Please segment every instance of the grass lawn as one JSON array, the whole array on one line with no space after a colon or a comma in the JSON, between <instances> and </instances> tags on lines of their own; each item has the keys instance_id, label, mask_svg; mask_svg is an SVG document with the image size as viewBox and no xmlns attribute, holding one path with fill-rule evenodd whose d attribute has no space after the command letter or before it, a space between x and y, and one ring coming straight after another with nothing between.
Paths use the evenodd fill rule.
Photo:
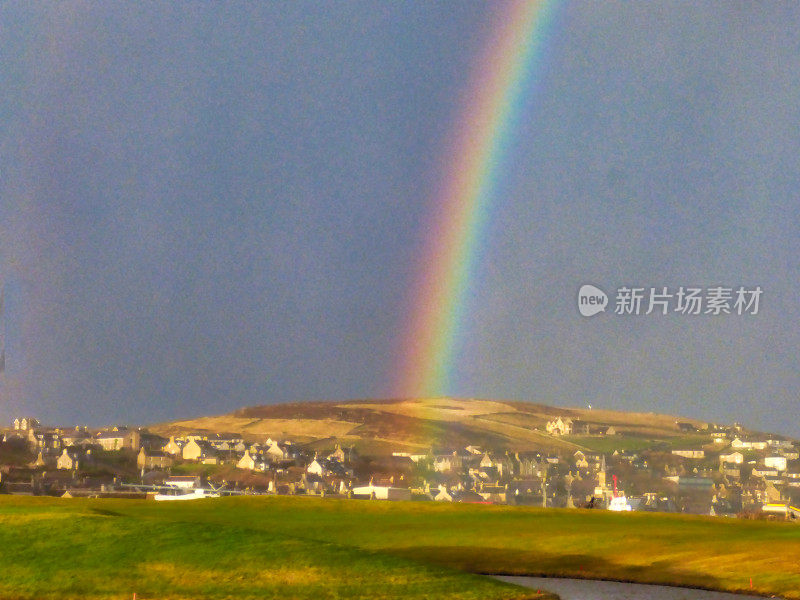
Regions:
<instances>
[{"instance_id":1,"label":"grass lawn","mask_svg":"<svg viewBox=\"0 0 800 600\"><path fill-rule=\"evenodd\" d=\"M525 591L470 573L545 574L679 584L733 591L749 591L750 576L756 592L800 600L800 526L793 524L632 513L458 505L418 502L391 502L281 497L242 497L167 503L127 500L67 500L0 496L0 598L131 598L134 591L141 598L413 598L516 599L535 597L535 591Z\"/></svg>"},{"instance_id":2,"label":"grass lawn","mask_svg":"<svg viewBox=\"0 0 800 600\"><path fill-rule=\"evenodd\" d=\"M656 443L652 439L632 436L596 436L574 435L566 435L561 438L566 440L595 452L600 452L610 454L617 450L623 451L638 452L652 448Z\"/></svg>"}]
</instances>

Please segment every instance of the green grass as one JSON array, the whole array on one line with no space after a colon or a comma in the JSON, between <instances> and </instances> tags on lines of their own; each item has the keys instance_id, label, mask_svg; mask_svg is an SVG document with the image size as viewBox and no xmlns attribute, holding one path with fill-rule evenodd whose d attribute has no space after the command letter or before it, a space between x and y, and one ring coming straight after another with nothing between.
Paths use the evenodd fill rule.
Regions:
<instances>
[{"instance_id":1,"label":"green grass","mask_svg":"<svg viewBox=\"0 0 800 600\"><path fill-rule=\"evenodd\" d=\"M348 543L346 531L327 539L316 535L316 528L340 515L335 502L320 503L303 499L227 499L169 503L122 500L70 500L0 496L0 599L131 598L135 591L139 599L306 598L310 599L361 598L448 598L470 600L517 600L542 596L520 588L444 566ZM350 511L350 527L358 528L357 513ZM369 503L349 501L351 507L367 508Z\"/></svg>"},{"instance_id":2,"label":"green grass","mask_svg":"<svg viewBox=\"0 0 800 600\"><path fill-rule=\"evenodd\" d=\"M596 452L611 454L616 450L622 451L639 452L650 448L656 443L651 439L638 437L617 435L618 436L596 436L574 435L567 435L560 438Z\"/></svg>"},{"instance_id":3,"label":"green grass","mask_svg":"<svg viewBox=\"0 0 800 600\"><path fill-rule=\"evenodd\" d=\"M793 524L651 514L615 514L603 511L588 511L304 498L242 497L171 503L113 500L70 500L0 497L0 598L131 598L134 590L140 598L406 598L521 599L533 593L477 576L471 573L558 575L686 585L733 591L749 591L750 576L756 592L800 600L800 527Z\"/></svg>"}]
</instances>

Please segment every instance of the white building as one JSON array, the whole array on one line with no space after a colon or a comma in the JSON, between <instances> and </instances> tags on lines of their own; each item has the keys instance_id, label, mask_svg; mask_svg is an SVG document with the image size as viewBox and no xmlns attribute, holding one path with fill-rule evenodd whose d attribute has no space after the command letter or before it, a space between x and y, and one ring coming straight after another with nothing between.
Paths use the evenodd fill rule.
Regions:
<instances>
[{"instance_id":1,"label":"white building","mask_svg":"<svg viewBox=\"0 0 800 600\"><path fill-rule=\"evenodd\" d=\"M734 464L739 465L743 464L744 460L743 454L739 452L735 452L725 455L721 454L719 457L720 463L730 463Z\"/></svg>"},{"instance_id":2,"label":"white building","mask_svg":"<svg viewBox=\"0 0 800 600\"><path fill-rule=\"evenodd\" d=\"M385 486L374 486L371 481L368 485L364 486L354 487L352 491L353 495L380 500L411 500L411 494L410 489Z\"/></svg>"},{"instance_id":3,"label":"white building","mask_svg":"<svg viewBox=\"0 0 800 600\"><path fill-rule=\"evenodd\" d=\"M56 461L57 469L62 470L72 470L78 468L78 461L77 457L69 453L65 447L61 454Z\"/></svg>"},{"instance_id":4,"label":"white building","mask_svg":"<svg viewBox=\"0 0 800 600\"><path fill-rule=\"evenodd\" d=\"M672 454L686 458L695 459L702 459L705 455L704 450L672 450Z\"/></svg>"},{"instance_id":5,"label":"white building","mask_svg":"<svg viewBox=\"0 0 800 600\"><path fill-rule=\"evenodd\" d=\"M545 428L547 432L552 435L568 435L573 433L573 422L572 418L559 416L555 419L547 422Z\"/></svg>"},{"instance_id":6,"label":"white building","mask_svg":"<svg viewBox=\"0 0 800 600\"><path fill-rule=\"evenodd\" d=\"M256 461L254 457L250 454L249 450L245 450L245 451L241 459L238 461L237 466L238 468L248 470L256 470Z\"/></svg>"},{"instance_id":7,"label":"white building","mask_svg":"<svg viewBox=\"0 0 800 600\"><path fill-rule=\"evenodd\" d=\"M32 417L24 417L22 418L15 418L13 423L14 429L20 431L24 431L35 428L40 426L40 422L36 419Z\"/></svg>"},{"instance_id":8,"label":"white building","mask_svg":"<svg viewBox=\"0 0 800 600\"><path fill-rule=\"evenodd\" d=\"M433 500L438 501L442 501L453 502L453 496L449 493L447 489L444 485L440 485L437 493L433 496Z\"/></svg>"},{"instance_id":9,"label":"white building","mask_svg":"<svg viewBox=\"0 0 800 600\"><path fill-rule=\"evenodd\" d=\"M787 460L785 456L769 456L764 459L764 466L772 468L778 471L787 471Z\"/></svg>"},{"instance_id":10,"label":"white building","mask_svg":"<svg viewBox=\"0 0 800 600\"><path fill-rule=\"evenodd\" d=\"M744 441L737 437L733 440L731 444L732 448L739 449L765 450L768 445L766 441Z\"/></svg>"}]
</instances>

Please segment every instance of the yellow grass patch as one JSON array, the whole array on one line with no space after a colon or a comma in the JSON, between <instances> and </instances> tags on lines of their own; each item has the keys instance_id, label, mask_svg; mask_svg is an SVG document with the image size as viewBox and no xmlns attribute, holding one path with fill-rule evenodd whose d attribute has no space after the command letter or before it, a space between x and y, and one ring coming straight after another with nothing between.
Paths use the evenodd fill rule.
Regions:
<instances>
[{"instance_id":1,"label":"yellow grass patch","mask_svg":"<svg viewBox=\"0 0 800 600\"><path fill-rule=\"evenodd\" d=\"M349 422L327 419L261 419L256 423L250 425L243 431L246 433L279 436L302 436L318 438L325 437L340 437L345 435L358 425Z\"/></svg>"},{"instance_id":2,"label":"yellow grass patch","mask_svg":"<svg viewBox=\"0 0 800 600\"><path fill-rule=\"evenodd\" d=\"M668 415L652 413L626 412L600 409L570 408L570 412L575 413L574 417L583 420L617 426L618 425L639 426L676 431L675 421L687 422L699 428L703 425L701 421Z\"/></svg>"},{"instance_id":3,"label":"yellow grass patch","mask_svg":"<svg viewBox=\"0 0 800 600\"><path fill-rule=\"evenodd\" d=\"M503 412L517 412L514 408L500 402L480 400L464 400L445 398L434 398L430 399L422 399L406 400L393 403L379 403L339 404L344 408L368 408L380 412L434 420L455 421L465 420L475 416Z\"/></svg>"},{"instance_id":4,"label":"yellow grass patch","mask_svg":"<svg viewBox=\"0 0 800 600\"><path fill-rule=\"evenodd\" d=\"M230 415L223 415L221 416L211 416L175 422L170 424L171 427L175 427L189 429L200 429L221 432L225 431L238 432L254 420L250 418L235 417Z\"/></svg>"},{"instance_id":5,"label":"yellow grass patch","mask_svg":"<svg viewBox=\"0 0 800 600\"><path fill-rule=\"evenodd\" d=\"M74 513L62 512L23 513L4 514L0 512L0 523L13 523L16 525L21 523L32 522L57 520L73 519L77 517Z\"/></svg>"},{"instance_id":6,"label":"yellow grass patch","mask_svg":"<svg viewBox=\"0 0 800 600\"><path fill-rule=\"evenodd\" d=\"M249 567L238 565L236 569L210 568L203 569L194 565L184 565L161 562L157 563L149 562L139 566L142 576L152 577L156 576L171 585L193 587L208 585L219 585L223 583L245 583L257 586L281 586L304 585L317 583L330 576L321 569L309 566L279 566Z\"/></svg>"},{"instance_id":7,"label":"yellow grass patch","mask_svg":"<svg viewBox=\"0 0 800 600\"><path fill-rule=\"evenodd\" d=\"M170 426L190 430L207 430L213 432L222 432L227 431L245 434L282 437L289 436L320 437L343 436L355 427L354 423L329 419L258 419L229 416L215 416L176 422Z\"/></svg>"}]
</instances>

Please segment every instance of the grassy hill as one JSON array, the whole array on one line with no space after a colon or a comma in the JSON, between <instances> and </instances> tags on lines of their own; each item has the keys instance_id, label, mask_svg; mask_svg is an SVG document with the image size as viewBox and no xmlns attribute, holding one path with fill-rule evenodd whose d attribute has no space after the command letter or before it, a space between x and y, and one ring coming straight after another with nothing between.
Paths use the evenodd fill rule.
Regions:
<instances>
[{"instance_id":1,"label":"grassy hill","mask_svg":"<svg viewBox=\"0 0 800 600\"><path fill-rule=\"evenodd\" d=\"M289 497L241 497L170 503L123 500L75 500L0 496L0 597L17 599L130 598L135 591L139 599L284 598L445 598L519 600L539 595L473 574L477 573L555 575L675 584L733 591L752 591L766 595L777 594L791 600L800 600L800 526L788 523L729 520L673 515L458 505L440 503L364 501Z\"/></svg>"},{"instance_id":2,"label":"grassy hill","mask_svg":"<svg viewBox=\"0 0 800 600\"><path fill-rule=\"evenodd\" d=\"M532 403L448 398L373 401L305 402L243 408L231 414L198 418L153 426L152 430L165 435L185 433L191 431L236 432L252 439L270 437L305 442L327 439L358 447L414 451L427 450L433 447L463 447L470 444L501 450L564 450L593 449L595 437L558 438L545 433L545 423L557 416L570 417L593 426L613 426L618 434L607 439L617 447L631 446L636 449L651 440L668 440L686 437L676 426L676 417L667 415L555 407ZM691 419L679 419L700 428L704 423Z\"/></svg>"}]
</instances>

